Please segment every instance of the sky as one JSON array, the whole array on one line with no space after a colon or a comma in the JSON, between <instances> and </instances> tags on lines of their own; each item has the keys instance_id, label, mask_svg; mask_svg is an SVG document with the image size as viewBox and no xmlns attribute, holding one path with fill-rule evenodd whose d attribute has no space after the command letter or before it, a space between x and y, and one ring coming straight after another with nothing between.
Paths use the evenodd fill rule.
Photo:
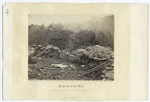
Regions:
<instances>
[{"instance_id":1,"label":"sky","mask_svg":"<svg viewBox=\"0 0 150 102\"><path fill-rule=\"evenodd\" d=\"M89 14L91 15L87 14L83 14L79 15L75 14L74 15L68 14L54 14L56 15L52 14L29 14L28 18L28 22L29 26L31 24L39 24L37 25L45 24L43 25L47 26L52 23L61 23L63 24L71 22L80 22L84 21L82 22L92 19L92 17L100 17L109 16L105 14L101 15L103 14L99 15L95 15L91 14L93 15Z\"/></svg>"}]
</instances>

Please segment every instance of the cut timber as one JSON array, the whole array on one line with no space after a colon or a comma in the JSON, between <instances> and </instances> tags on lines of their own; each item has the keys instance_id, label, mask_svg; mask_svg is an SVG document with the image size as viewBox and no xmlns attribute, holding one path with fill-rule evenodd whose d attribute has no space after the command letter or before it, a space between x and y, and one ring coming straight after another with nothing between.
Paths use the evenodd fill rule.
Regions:
<instances>
[{"instance_id":1,"label":"cut timber","mask_svg":"<svg viewBox=\"0 0 150 102\"><path fill-rule=\"evenodd\" d=\"M102 71L107 67L105 67L99 71L93 78L96 78L100 73L101 75Z\"/></svg>"},{"instance_id":2,"label":"cut timber","mask_svg":"<svg viewBox=\"0 0 150 102\"><path fill-rule=\"evenodd\" d=\"M45 51L49 49L46 49L37 55L33 57L33 59L39 56L45 52Z\"/></svg>"},{"instance_id":3,"label":"cut timber","mask_svg":"<svg viewBox=\"0 0 150 102\"><path fill-rule=\"evenodd\" d=\"M100 65L97 66L81 74L81 76L85 75L92 72L102 68L105 67L106 67L110 64L112 63L108 60L108 61L105 62Z\"/></svg>"}]
</instances>

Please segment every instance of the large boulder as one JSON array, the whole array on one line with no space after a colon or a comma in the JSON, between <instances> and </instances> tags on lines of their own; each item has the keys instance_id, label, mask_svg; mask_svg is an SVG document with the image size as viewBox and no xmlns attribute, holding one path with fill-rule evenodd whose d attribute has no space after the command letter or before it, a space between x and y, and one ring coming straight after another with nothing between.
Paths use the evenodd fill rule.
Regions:
<instances>
[{"instance_id":1,"label":"large boulder","mask_svg":"<svg viewBox=\"0 0 150 102\"><path fill-rule=\"evenodd\" d=\"M113 51L108 48L98 45L92 45L94 46L90 46L84 49L78 48L80 49L77 49L70 54L77 56L81 60L86 63L87 63L88 60L91 59L99 61L104 60L110 59L114 57L114 55Z\"/></svg>"},{"instance_id":2,"label":"large boulder","mask_svg":"<svg viewBox=\"0 0 150 102\"><path fill-rule=\"evenodd\" d=\"M98 45L93 45L95 46L90 46L86 48L86 52L85 55L86 55L90 58L92 58L95 59L93 58L98 59L110 59L114 57L114 55L113 51L108 48Z\"/></svg>"}]
</instances>

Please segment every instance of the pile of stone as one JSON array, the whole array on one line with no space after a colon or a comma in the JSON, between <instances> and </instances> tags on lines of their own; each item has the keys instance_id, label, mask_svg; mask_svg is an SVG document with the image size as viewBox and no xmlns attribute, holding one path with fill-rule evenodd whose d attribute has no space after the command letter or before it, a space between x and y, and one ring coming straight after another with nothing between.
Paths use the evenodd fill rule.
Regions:
<instances>
[{"instance_id":1,"label":"pile of stone","mask_svg":"<svg viewBox=\"0 0 150 102\"><path fill-rule=\"evenodd\" d=\"M45 58L49 57L52 58L53 57L58 58L60 51L61 50L57 47L52 45L45 45L47 46L42 45L39 45L35 46L34 56L37 57Z\"/></svg>"},{"instance_id":2,"label":"pile of stone","mask_svg":"<svg viewBox=\"0 0 150 102\"><path fill-rule=\"evenodd\" d=\"M36 60L34 59L48 58L57 58L55 59L59 58L60 50L58 47L51 45L34 45L32 46L34 50L33 49L33 53L30 53L29 58L29 64L31 62L32 64L32 61Z\"/></svg>"},{"instance_id":3,"label":"pile of stone","mask_svg":"<svg viewBox=\"0 0 150 102\"><path fill-rule=\"evenodd\" d=\"M71 52L71 55L73 55L79 58L82 62L87 63L88 63L88 61L92 60L97 61L101 61L111 59L115 58L114 57L114 53L111 49L98 45L94 45L92 46L88 46L90 47L76 49L75 51Z\"/></svg>"},{"instance_id":4,"label":"pile of stone","mask_svg":"<svg viewBox=\"0 0 150 102\"><path fill-rule=\"evenodd\" d=\"M73 59L80 62L81 64L81 62L86 66L82 66L87 69L89 69L80 75L78 76L82 76L89 75L95 79L99 77L99 75L101 79L108 80L114 80L114 54L113 50L112 50L109 48L98 45L94 45L84 48L79 48L74 51L71 52L70 56L75 56L72 59ZM69 60L71 61L73 60Z\"/></svg>"}]
</instances>

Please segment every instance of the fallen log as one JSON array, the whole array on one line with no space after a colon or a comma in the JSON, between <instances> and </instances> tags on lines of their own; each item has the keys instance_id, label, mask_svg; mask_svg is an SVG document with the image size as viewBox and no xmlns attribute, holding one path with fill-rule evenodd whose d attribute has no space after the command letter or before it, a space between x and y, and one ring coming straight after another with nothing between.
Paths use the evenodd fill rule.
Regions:
<instances>
[{"instance_id":1,"label":"fallen log","mask_svg":"<svg viewBox=\"0 0 150 102\"><path fill-rule=\"evenodd\" d=\"M49 49L46 49L37 55L33 57L33 59L39 56L44 53L44 52L48 50Z\"/></svg>"},{"instance_id":2,"label":"fallen log","mask_svg":"<svg viewBox=\"0 0 150 102\"><path fill-rule=\"evenodd\" d=\"M92 72L102 68L105 67L106 67L110 64L112 63L108 60L107 61L91 69L81 74L80 76L82 76Z\"/></svg>"},{"instance_id":3,"label":"fallen log","mask_svg":"<svg viewBox=\"0 0 150 102\"><path fill-rule=\"evenodd\" d=\"M45 52L49 49L51 48L58 51L60 54L60 49L57 47L51 45L47 45L49 46L46 46L44 51L41 52L32 58L33 59L39 56ZM40 51L39 49L38 51ZM55 52L54 51L54 53L55 53Z\"/></svg>"},{"instance_id":4,"label":"fallen log","mask_svg":"<svg viewBox=\"0 0 150 102\"><path fill-rule=\"evenodd\" d=\"M93 79L95 79L98 75L102 73L102 71L107 67L102 68L94 77L93 75Z\"/></svg>"},{"instance_id":5,"label":"fallen log","mask_svg":"<svg viewBox=\"0 0 150 102\"><path fill-rule=\"evenodd\" d=\"M35 78L41 80L44 78L32 75L29 75L29 78Z\"/></svg>"},{"instance_id":6,"label":"fallen log","mask_svg":"<svg viewBox=\"0 0 150 102\"><path fill-rule=\"evenodd\" d=\"M45 75L46 73L42 71L39 67L34 67L36 68L42 73Z\"/></svg>"},{"instance_id":7,"label":"fallen log","mask_svg":"<svg viewBox=\"0 0 150 102\"><path fill-rule=\"evenodd\" d=\"M50 70L53 69L57 69L55 68L49 68L49 66L41 66L38 68Z\"/></svg>"}]
</instances>

